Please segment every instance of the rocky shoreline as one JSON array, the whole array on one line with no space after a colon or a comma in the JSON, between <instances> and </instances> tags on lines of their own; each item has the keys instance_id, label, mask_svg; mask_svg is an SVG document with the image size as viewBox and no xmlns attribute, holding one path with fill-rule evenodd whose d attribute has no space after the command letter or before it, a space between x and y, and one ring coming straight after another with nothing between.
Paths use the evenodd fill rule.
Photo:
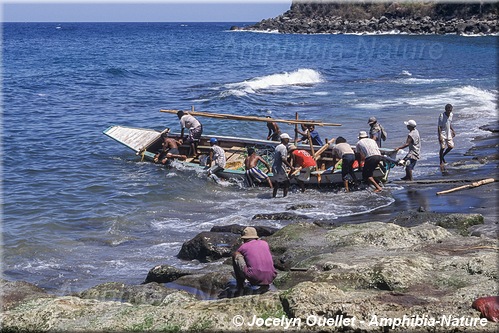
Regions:
<instances>
[{"instance_id":1,"label":"rocky shoreline","mask_svg":"<svg viewBox=\"0 0 499 333\"><path fill-rule=\"evenodd\" d=\"M452 194L449 200L435 196L435 190L457 185L452 183L422 184L413 183L390 208L341 221L331 221L307 219L300 212L309 208L301 205L290 206L286 212L256 215L248 224L255 224L259 233L270 245L279 274L274 283L276 288L261 295L248 288L243 296L235 298L230 253L239 246L241 225L218 226L185 242L179 254L181 258L208 263L201 270L184 270L161 264L144 273L144 283L139 286L111 281L77 293L55 296L27 282L1 280L2 308L0 318L1 332L49 332L53 331L110 332L136 331L197 332L282 330L334 332L349 330L357 332L401 331L422 332L496 332L499 328L498 298L491 304L496 308L484 318L486 312L473 304L479 298L499 295L498 238L496 199L497 183ZM476 145L458 161L451 163L450 167L454 177L462 179L496 177L498 164L497 146L498 124L491 124L487 129L490 133L475 140ZM287 220L290 224L279 230L265 226L265 221L272 219ZM395 324L404 319L406 324Z\"/></svg>"},{"instance_id":2,"label":"rocky shoreline","mask_svg":"<svg viewBox=\"0 0 499 333\"><path fill-rule=\"evenodd\" d=\"M232 26L231 30L257 31L268 32L276 32L288 34L398 34L413 34L417 35L426 34L488 35L497 35L499 31L497 27L497 17L495 16L485 19L474 18L467 20L454 18L449 20L441 19L433 20L429 16L412 18L390 18L383 16L379 18L375 18L358 20L349 20L341 17L323 18L316 19L312 18L292 18L285 16L280 16L276 18L264 20L252 26L242 27Z\"/></svg>"},{"instance_id":3,"label":"rocky shoreline","mask_svg":"<svg viewBox=\"0 0 499 333\"><path fill-rule=\"evenodd\" d=\"M265 19L256 24L243 27L233 26L232 30L275 32L291 34L383 34L390 33L413 34L447 34L470 35L497 35L499 31L497 27L497 8L492 5L477 9L471 4L464 4L462 9L459 5L447 4L433 5L421 2L413 5L394 2L392 3L368 5L364 4L340 4L324 3L320 1L308 3L294 0L289 11L274 18ZM435 8L439 6L444 8Z\"/></svg>"},{"instance_id":4,"label":"rocky shoreline","mask_svg":"<svg viewBox=\"0 0 499 333\"><path fill-rule=\"evenodd\" d=\"M231 298L232 267L226 259L231 254L222 254L222 261L199 271L183 271L161 264L150 271L143 285L135 286L118 283L106 283L73 295L54 296L28 283L2 281L3 311L1 318L3 332L79 331L247 331L262 329L249 324L255 318L284 318L303 323L312 320L336 320L335 324L327 327L308 325L288 327L293 330L310 330L341 331L354 328L357 332L372 332L381 330L372 318L443 318L463 318L476 324L469 325L455 321L435 329L444 332L468 331L494 332L499 328L499 324L481 319L480 312L471 307L476 298L498 295L497 240L489 237L471 237L465 231L470 226L484 222L480 214L444 214L412 212L406 219L418 218L422 223L412 227L399 226L403 218L391 223L372 222L327 228L308 221L298 220L266 237L271 247L279 274L275 282L276 290L255 296L249 289L245 296ZM214 231L198 237L203 245L191 243L190 247L204 250L206 262L217 257L226 250L219 242L219 237L232 237L231 249L238 246L239 238L236 226L230 226L224 231ZM434 330L429 324L409 328L418 331ZM233 321L237 317L245 322L242 327ZM393 329L405 332L408 327L400 326ZM278 332L280 327L262 327Z\"/></svg>"}]
</instances>

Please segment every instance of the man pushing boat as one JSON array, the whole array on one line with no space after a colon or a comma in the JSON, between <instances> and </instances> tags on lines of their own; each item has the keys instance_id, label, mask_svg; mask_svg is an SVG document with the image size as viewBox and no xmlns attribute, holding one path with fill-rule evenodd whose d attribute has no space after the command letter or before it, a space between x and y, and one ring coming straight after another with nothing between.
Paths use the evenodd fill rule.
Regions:
<instances>
[{"instance_id":1,"label":"man pushing boat","mask_svg":"<svg viewBox=\"0 0 499 333\"><path fill-rule=\"evenodd\" d=\"M177 158L178 159L184 160L188 157L185 155L181 155L179 152L178 145L182 143L172 138L168 138L168 132L166 132L161 135L163 141L162 143L162 147L154 157L154 162L157 163L159 162L164 165L168 162L169 159Z\"/></svg>"},{"instance_id":2,"label":"man pushing boat","mask_svg":"<svg viewBox=\"0 0 499 333\"><path fill-rule=\"evenodd\" d=\"M270 165L259 155L256 153L254 148L247 148L248 155L244 162L246 171L245 175L248 182L250 186L256 181L260 183L260 182L267 181L271 189L273 186L269 176L262 171L258 167L258 163L259 161L265 165L269 174L271 171Z\"/></svg>"},{"instance_id":3,"label":"man pushing boat","mask_svg":"<svg viewBox=\"0 0 499 333\"><path fill-rule=\"evenodd\" d=\"M186 127L189 131L189 135L187 137L186 142L192 146L188 156L197 156L197 144L201 137L203 130L202 124L193 116L189 114L186 114L182 111L178 111L177 114L178 118L180 121L181 129L181 133L179 141L182 145L184 137L184 131Z\"/></svg>"}]
</instances>

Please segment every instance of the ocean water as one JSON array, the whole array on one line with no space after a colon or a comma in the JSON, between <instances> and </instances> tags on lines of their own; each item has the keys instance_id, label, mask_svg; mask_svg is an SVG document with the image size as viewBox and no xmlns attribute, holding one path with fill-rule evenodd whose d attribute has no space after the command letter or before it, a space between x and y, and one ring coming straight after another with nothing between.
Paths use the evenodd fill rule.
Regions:
<instances>
[{"instance_id":1,"label":"ocean water","mask_svg":"<svg viewBox=\"0 0 499 333\"><path fill-rule=\"evenodd\" d=\"M448 156L449 163L472 147L472 138L486 133L478 128L497 119L497 75L498 37L379 35L290 35L229 31L230 26L241 23L4 23L3 28L3 215L2 222L3 274L5 279L29 281L59 294L77 291L108 281L141 284L150 268L158 264L169 264L185 268L203 267L201 263L180 261L176 257L182 243L213 226L236 223L251 226L254 214L281 212L294 203L310 203L317 207L299 211L315 219L333 220L337 218L372 212L394 204L393 194L401 185L389 185L381 196L366 190L349 194L312 190L304 194L294 191L286 198L271 199L269 190L264 188L247 189L236 184L214 184L192 170L168 169L140 161L132 152L101 133L109 126L114 124L179 131L177 116L158 112L161 108L188 109L243 115L267 116L292 119L298 111L301 118L341 123L342 127L317 128L323 140L341 135L354 144L359 130L368 130L367 119L375 115L389 132L384 147L397 147L405 141L407 130L402 121L415 119L422 137L422 158L413 174L420 179L438 173L437 117L447 103L454 104L457 148ZM203 118L204 133L257 138L266 138L266 124ZM403 175L403 170L397 167L390 175L395 179ZM280 227L286 223L271 221L259 223ZM292 134L293 126L281 125L282 129Z\"/></svg>"}]
</instances>

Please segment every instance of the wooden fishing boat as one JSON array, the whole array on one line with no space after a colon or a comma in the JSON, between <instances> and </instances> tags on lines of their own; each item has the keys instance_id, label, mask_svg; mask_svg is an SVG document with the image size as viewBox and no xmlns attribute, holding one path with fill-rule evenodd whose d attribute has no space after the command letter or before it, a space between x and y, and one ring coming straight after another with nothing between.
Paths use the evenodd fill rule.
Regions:
<instances>
[{"instance_id":1,"label":"wooden fishing boat","mask_svg":"<svg viewBox=\"0 0 499 333\"><path fill-rule=\"evenodd\" d=\"M197 144L198 158L190 158L176 161L189 168L200 171L207 170L206 162L210 152L209 140L215 137L218 141L218 145L225 150L226 158L226 168L216 176L237 182L247 182L245 175L244 161L247 156L247 148L254 148L256 152L272 165L274 149L280 143L273 141L215 135L210 136L202 136ZM169 132L169 128L162 131L121 126L111 126L102 133L133 150L143 160L154 162L155 155L161 148L162 141L161 136L163 132ZM342 184L341 170L334 170L331 145L326 144L322 147L297 143L297 148L306 150L317 159L318 170L314 172L305 186L322 186ZM374 172L374 178L379 181L386 181L391 166L381 166ZM188 155L190 147L189 145L180 145L179 150L181 155ZM397 153L392 149L381 149L383 154L390 156ZM180 140L180 134L169 133L169 137ZM358 180L362 178L360 170L356 169L356 175ZM290 182L297 183L292 176ZM265 167L261 165L263 172L267 171ZM172 113L177 110L168 110ZM300 124L306 121L300 120ZM269 173L271 180L273 175ZM266 186L266 182L260 184Z\"/></svg>"}]
</instances>

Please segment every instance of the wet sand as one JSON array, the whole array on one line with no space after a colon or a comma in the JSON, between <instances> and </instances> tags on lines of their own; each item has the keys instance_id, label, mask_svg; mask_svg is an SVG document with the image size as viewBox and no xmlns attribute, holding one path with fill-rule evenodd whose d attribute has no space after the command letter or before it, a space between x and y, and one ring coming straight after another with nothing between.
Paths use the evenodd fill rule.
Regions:
<instances>
[{"instance_id":1,"label":"wet sand","mask_svg":"<svg viewBox=\"0 0 499 333\"><path fill-rule=\"evenodd\" d=\"M423 211L441 213L475 213L482 214L484 218L484 226L474 226L474 230L480 230L490 236L498 234L498 224L499 216L497 208L498 192L498 150L499 132L492 132L474 139L475 146L462 156L449 154L447 167L448 175L443 175L437 171L439 167L435 166L436 172L423 180L415 178L413 182L408 182L393 180L386 185L394 188L389 190L396 201L390 206L365 214L338 219L338 222L357 223L376 221L388 222L399 214L417 211ZM487 178L495 178L496 182L473 188L458 191L446 194L436 195L437 192L468 184ZM397 186L391 185L400 185L402 189Z\"/></svg>"}]
</instances>

